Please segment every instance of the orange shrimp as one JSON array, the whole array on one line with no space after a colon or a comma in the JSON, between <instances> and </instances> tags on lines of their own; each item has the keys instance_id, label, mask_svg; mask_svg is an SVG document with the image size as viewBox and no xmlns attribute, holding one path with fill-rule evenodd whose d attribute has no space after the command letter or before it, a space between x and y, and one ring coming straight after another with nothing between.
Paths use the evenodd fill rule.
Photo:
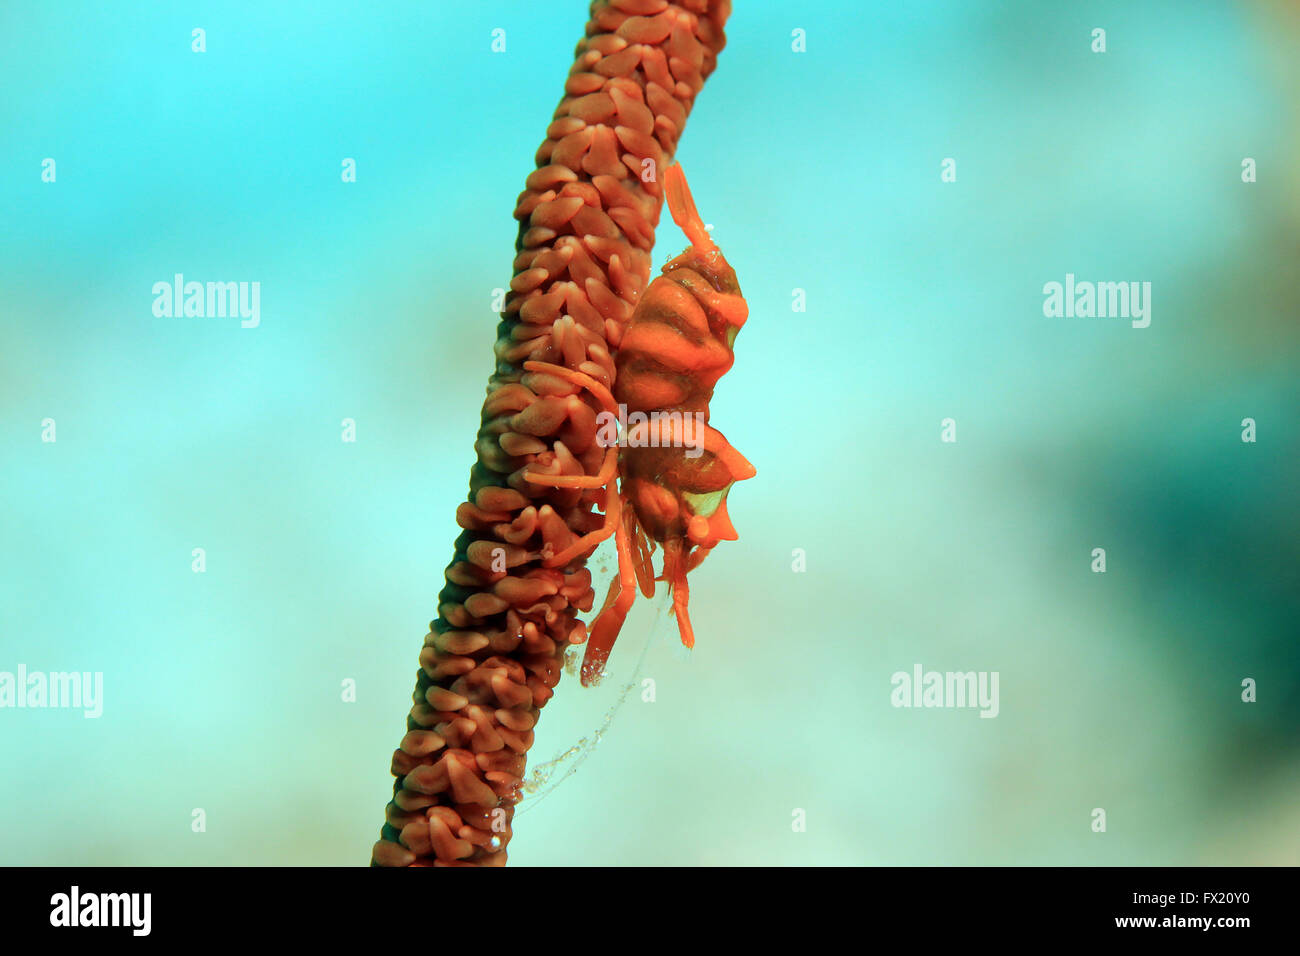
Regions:
<instances>
[{"instance_id":1,"label":"orange shrimp","mask_svg":"<svg viewBox=\"0 0 1300 956\"><path fill-rule=\"evenodd\" d=\"M597 474L556 476L526 470L524 478L533 483L563 488L605 489L604 525L543 562L549 567L563 566L613 534L617 545L618 573L591 628L582 667L583 685L598 681L638 589L652 598L655 580L667 581L683 645L694 647L694 635L688 613L688 575L719 541L739 538L727 514L726 498L733 483L753 477L757 470L708 423L710 401L717 381L734 363L733 343L749 312L732 268L709 236L695 206L680 164L666 169L664 187L671 216L692 243L682 254L668 262L640 299L624 331L616 358L613 391L584 373L549 363L526 361L525 370L556 376L592 393L605 414L627 424L623 437L610 447ZM657 579L650 564L656 541L664 547L663 572ZM611 488L616 477L620 483L617 494Z\"/></svg>"}]
</instances>

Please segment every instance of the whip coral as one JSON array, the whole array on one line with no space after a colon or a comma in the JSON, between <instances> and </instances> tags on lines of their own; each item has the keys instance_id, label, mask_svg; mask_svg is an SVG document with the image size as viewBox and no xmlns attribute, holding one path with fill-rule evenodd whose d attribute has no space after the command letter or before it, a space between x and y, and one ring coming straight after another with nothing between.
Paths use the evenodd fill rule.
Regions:
<instances>
[{"instance_id":1,"label":"whip coral","mask_svg":"<svg viewBox=\"0 0 1300 956\"><path fill-rule=\"evenodd\" d=\"M560 102L514 212L520 224L513 275L496 342L497 369L489 381L467 499L456 511L461 533L423 650L407 732L393 756L394 794L372 856L373 865L503 865L534 726L559 680L566 648L588 638L576 612L592 610L595 595L583 560L606 521L593 507L616 508L617 496L607 487L560 487L532 482L526 475L595 476L608 471L609 452L597 442L597 411L583 388L562 377L525 368L525 362L561 367L610 388L614 383L617 348L649 277L654 236L663 198L659 174L672 160L688 114L722 48L730 0L595 0Z\"/></svg>"}]
</instances>

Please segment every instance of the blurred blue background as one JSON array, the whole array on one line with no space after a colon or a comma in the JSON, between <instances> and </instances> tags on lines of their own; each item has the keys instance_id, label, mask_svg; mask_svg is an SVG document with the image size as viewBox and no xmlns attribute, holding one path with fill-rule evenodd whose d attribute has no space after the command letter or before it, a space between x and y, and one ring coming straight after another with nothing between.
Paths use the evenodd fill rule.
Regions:
<instances>
[{"instance_id":1,"label":"blurred blue background","mask_svg":"<svg viewBox=\"0 0 1300 956\"><path fill-rule=\"evenodd\" d=\"M687 660L655 602L638 602L615 656L626 678L654 679L654 702L630 694L576 774L520 809L511 864L1176 864L1300 862L1300 508L1300 313L1299 20L1292 3L786 3L737 0L719 67L699 99L677 154L752 306L712 419L760 471L730 496L740 543L722 545L691 580L697 648ZM14 864L366 864L391 792L389 759L404 730L420 647L451 552L495 336L492 290L508 285L516 225L510 214L556 104L587 14L585 2L385 3L5 4L0 11L0 669L103 671L105 713L0 709L0 862ZM1000 714L892 708L890 675L923 668L1000 672ZM1044 318L1042 286L1070 272L1083 279L1152 282L1152 322ZM153 282L187 279L261 282L261 323L153 316ZM544 712L532 758L540 763L600 729L616 692L586 692L570 676ZM655 268L685 242L665 216ZM1241 182L1242 158L1257 161L1258 183ZM1258 702L1241 702L1242 679L1258 681ZM1257 420L1258 442L1240 441L1244 417ZM957 443L940 442L942 419L956 420ZM1095 547L1107 549L1107 573L1090 571ZM1107 53L1091 51L1093 28L1107 30ZM206 30L206 53L191 52L192 28ZM357 442L340 441L342 419L356 420ZM492 29L506 30L506 52L490 52ZM1092 809L1107 810L1107 832L1092 832Z\"/></svg>"}]
</instances>

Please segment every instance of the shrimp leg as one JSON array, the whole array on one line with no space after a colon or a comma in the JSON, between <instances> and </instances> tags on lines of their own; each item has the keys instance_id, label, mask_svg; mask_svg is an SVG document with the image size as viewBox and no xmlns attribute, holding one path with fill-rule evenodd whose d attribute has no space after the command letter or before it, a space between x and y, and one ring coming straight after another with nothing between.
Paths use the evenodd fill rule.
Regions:
<instances>
[{"instance_id":1,"label":"shrimp leg","mask_svg":"<svg viewBox=\"0 0 1300 956\"><path fill-rule=\"evenodd\" d=\"M615 534L618 556L618 576L612 581L604 606L590 628L588 642L581 669L581 683L587 687L598 682L603 674L605 664L616 641L627 614L635 600L638 584L631 544L631 536L625 523L619 522Z\"/></svg>"}]
</instances>

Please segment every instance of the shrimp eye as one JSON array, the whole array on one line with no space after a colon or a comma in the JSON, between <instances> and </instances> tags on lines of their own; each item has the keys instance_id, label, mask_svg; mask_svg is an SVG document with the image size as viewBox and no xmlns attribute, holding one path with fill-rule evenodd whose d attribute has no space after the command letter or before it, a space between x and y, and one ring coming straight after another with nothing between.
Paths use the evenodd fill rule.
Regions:
<instances>
[{"instance_id":1,"label":"shrimp eye","mask_svg":"<svg viewBox=\"0 0 1300 956\"><path fill-rule=\"evenodd\" d=\"M694 545L704 545L708 540L710 530L708 518L700 515L694 515L688 523L687 530L687 537Z\"/></svg>"}]
</instances>

